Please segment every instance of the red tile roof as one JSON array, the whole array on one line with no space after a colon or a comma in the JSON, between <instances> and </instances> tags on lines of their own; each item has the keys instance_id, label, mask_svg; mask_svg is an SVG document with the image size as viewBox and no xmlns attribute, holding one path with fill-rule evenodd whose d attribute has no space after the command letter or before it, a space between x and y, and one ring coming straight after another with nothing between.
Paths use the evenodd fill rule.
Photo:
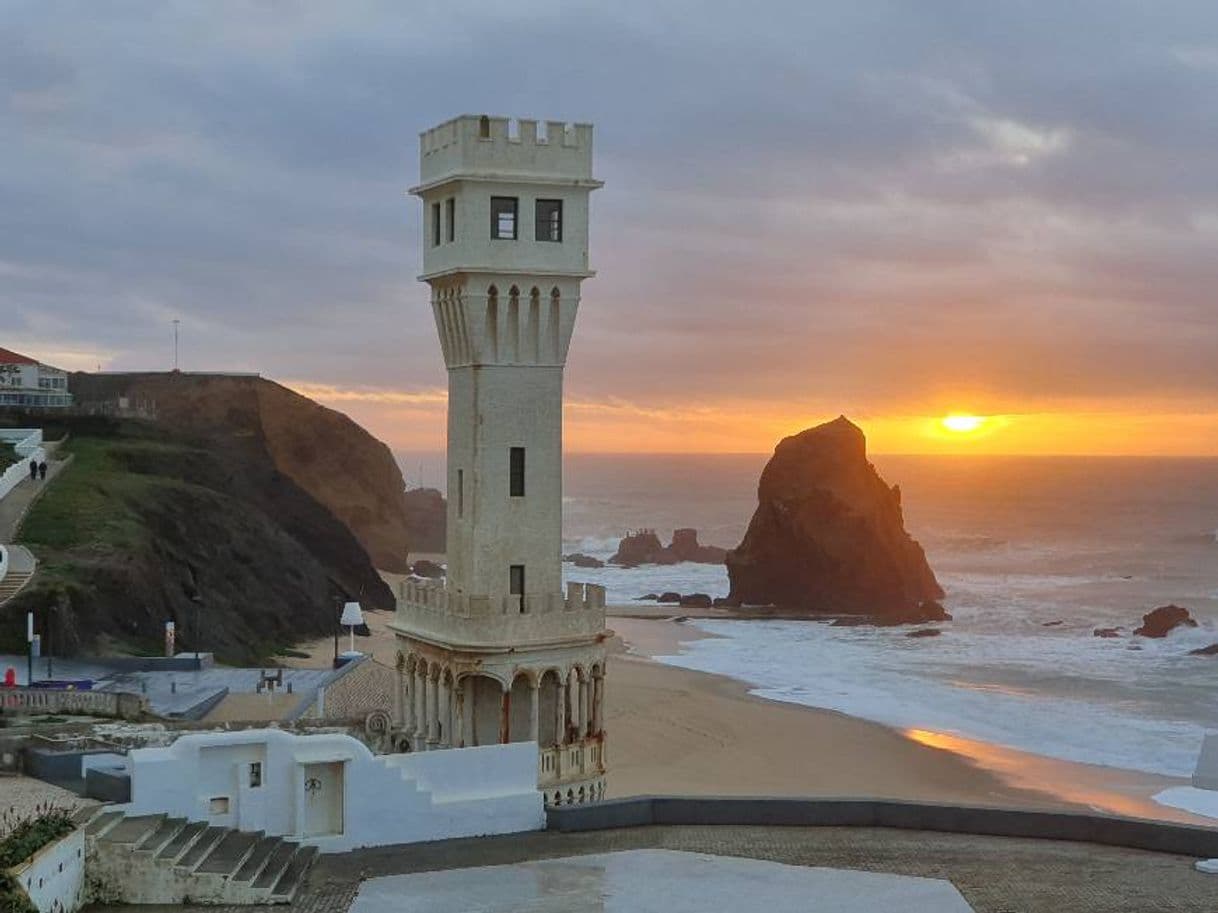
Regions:
<instances>
[{"instance_id":1,"label":"red tile roof","mask_svg":"<svg viewBox=\"0 0 1218 913\"><path fill-rule=\"evenodd\" d=\"M27 356L0 347L0 364L40 364L36 360Z\"/></svg>"}]
</instances>

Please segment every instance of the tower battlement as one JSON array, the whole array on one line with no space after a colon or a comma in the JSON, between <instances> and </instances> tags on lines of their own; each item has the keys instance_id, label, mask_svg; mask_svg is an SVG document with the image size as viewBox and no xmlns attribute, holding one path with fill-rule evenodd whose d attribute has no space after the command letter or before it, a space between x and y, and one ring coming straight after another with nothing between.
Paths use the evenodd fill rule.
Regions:
<instances>
[{"instance_id":1,"label":"tower battlement","mask_svg":"<svg viewBox=\"0 0 1218 913\"><path fill-rule=\"evenodd\" d=\"M519 178L544 177L548 180L592 181L592 124L543 121L483 115L463 115L420 133L420 158L421 188L455 177Z\"/></svg>"}]
</instances>

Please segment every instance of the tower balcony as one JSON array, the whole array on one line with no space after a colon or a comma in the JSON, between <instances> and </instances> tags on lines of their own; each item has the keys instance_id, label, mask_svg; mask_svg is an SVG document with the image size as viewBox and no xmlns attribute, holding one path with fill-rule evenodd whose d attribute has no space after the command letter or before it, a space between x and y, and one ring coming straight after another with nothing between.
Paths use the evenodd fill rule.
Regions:
<instances>
[{"instance_id":1,"label":"tower balcony","mask_svg":"<svg viewBox=\"0 0 1218 913\"><path fill-rule=\"evenodd\" d=\"M396 616L390 627L401 633L446 645L477 649L499 649L546 645L594 639L605 630L605 588L594 584L568 583L567 593L493 596L477 596L456 592L436 583L407 580L398 585Z\"/></svg>"}]
</instances>

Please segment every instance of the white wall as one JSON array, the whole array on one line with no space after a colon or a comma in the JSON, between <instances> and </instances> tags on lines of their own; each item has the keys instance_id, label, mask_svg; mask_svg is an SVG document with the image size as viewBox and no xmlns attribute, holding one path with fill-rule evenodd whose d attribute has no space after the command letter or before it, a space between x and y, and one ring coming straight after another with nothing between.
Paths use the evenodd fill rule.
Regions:
<instances>
[{"instance_id":1,"label":"white wall","mask_svg":"<svg viewBox=\"0 0 1218 913\"><path fill-rule=\"evenodd\" d=\"M80 908L84 900L85 842L83 830L77 829L67 836L45 847L24 864L13 867L10 871L19 882L40 913L73 913Z\"/></svg>"},{"instance_id":2,"label":"white wall","mask_svg":"<svg viewBox=\"0 0 1218 913\"><path fill-rule=\"evenodd\" d=\"M374 756L362 742L342 734L297 735L271 729L189 734L167 747L132 750L128 756L132 800L124 809L128 814L165 814L301 840L330 853L356 848L541 829L544 825L543 799L537 789L538 748L535 742L402 755ZM306 766L329 764L342 765L342 832L320 836L306 836L315 795L305 793ZM250 787L248 766L257 759L262 762L262 786Z\"/></svg>"},{"instance_id":3,"label":"white wall","mask_svg":"<svg viewBox=\"0 0 1218 913\"><path fill-rule=\"evenodd\" d=\"M19 456L23 457L22 461L7 468L0 476L0 498L4 497L24 479L29 477L29 461L33 459L40 462L46 459L46 453L42 445L43 437L41 429L0 429L0 442L12 445Z\"/></svg>"}]
</instances>

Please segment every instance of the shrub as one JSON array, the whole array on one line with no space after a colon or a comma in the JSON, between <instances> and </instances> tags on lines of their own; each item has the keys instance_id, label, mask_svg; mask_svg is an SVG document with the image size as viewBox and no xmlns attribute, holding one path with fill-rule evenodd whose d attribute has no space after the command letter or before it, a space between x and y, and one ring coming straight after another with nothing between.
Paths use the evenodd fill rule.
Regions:
<instances>
[{"instance_id":1,"label":"shrub","mask_svg":"<svg viewBox=\"0 0 1218 913\"><path fill-rule=\"evenodd\" d=\"M33 814L27 817L20 816L11 808L0 816L0 830L4 835L0 840L0 913L36 913L36 909L23 888L6 870L23 862L49 844L71 833L75 828L68 811L48 802L37 806Z\"/></svg>"}]
</instances>

